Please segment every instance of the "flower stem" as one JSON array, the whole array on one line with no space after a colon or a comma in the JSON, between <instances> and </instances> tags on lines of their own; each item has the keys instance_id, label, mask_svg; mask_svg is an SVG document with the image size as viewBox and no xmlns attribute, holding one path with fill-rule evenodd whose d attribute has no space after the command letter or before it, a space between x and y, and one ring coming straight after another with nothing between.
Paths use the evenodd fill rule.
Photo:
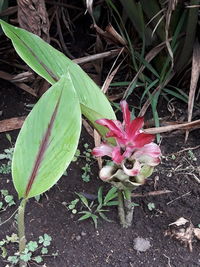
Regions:
<instances>
[{"instance_id":1,"label":"flower stem","mask_svg":"<svg viewBox=\"0 0 200 267\"><path fill-rule=\"evenodd\" d=\"M125 198L124 200L124 204L126 212L125 221L126 219L126 228L130 226L131 226L133 218L133 216L134 206L132 205L131 198L131 190L127 189L125 190L124 191Z\"/></svg>"},{"instance_id":2,"label":"flower stem","mask_svg":"<svg viewBox=\"0 0 200 267\"><path fill-rule=\"evenodd\" d=\"M21 256L22 255L24 250L25 250L26 245L25 228L24 218L26 202L27 202L27 199L22 199L22 200L19 207L18 212L18 227L19 245L19 256ZM22 267L26 267L27 265L27 263L20 259L19 266Z\"/></svg>"},{"instance_id":3,"label":"flower stem","mask_svg":"<svg viewBox=\"0 0 200 267\"><path fill-rule=\"evenodd\" d=\"M118 189L118 215L120 220L120 224L124 227L126 227L125 213L124 206L124 199L122 191Z\"/></svg>"}]
</instances>

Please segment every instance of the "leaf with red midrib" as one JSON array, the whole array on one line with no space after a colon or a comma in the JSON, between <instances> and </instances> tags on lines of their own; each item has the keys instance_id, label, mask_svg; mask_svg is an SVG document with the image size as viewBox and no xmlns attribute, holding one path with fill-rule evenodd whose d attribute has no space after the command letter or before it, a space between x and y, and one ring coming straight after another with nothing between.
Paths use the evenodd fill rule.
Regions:
<instances>
[{"instance_id":1,"label":"leaf with red midrib","mask_svg":"<svg viewBox=\"0 0 200 267\"><path fill-rule=\"evenodd\" d=\"M66 74L43 95L36 104L26 119L16 141L12 164L12 171L13 181L15 188L18 193L19 198L25 198L27 199L43 193L52 187L60 178L70 163L73 158L77 148L79 140L81 128L81 113L80 104L71 79Z\"/></svg>"},{"instance_id":2,"label":"leaf with red midrib","mask_svg":"<svg viewBox=\"0 0 200 267\"><path fill-rule=\"evenodd\" d=\"M32 173L31 174L29 181L26 188L25 194L25 198L27 198L30 191L33 183L34 183L34 179L35 179L44 155L46 150L47 150L49 138L50 137L52 128L55 120L59 105L61 96L60 96L56 105L53 113L51 117L50 122L42 140L35 162Z\"/></svg>"}]
</instances>

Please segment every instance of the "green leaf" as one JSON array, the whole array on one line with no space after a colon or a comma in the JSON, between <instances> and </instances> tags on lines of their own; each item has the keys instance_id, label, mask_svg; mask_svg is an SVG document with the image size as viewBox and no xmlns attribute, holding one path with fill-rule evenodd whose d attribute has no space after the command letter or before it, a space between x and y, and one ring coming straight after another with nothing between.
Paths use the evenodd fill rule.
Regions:
<instances>
[{"instance_id":1,"label":"green leaf","mask_svg":"<svg viewBox=\"0 0 200 267\"><path fill-rule=\"evenodd\" d=\"M103 187L101 186L98 191L98 201L100 205L101 206L103 202L103 197L102 193L103 191Z\"/></svg>"},{"instance_id":2,"label":"green leaf","mask_svg":"<svg viewBox=\"0 0 200 267\"><path fill-rule=\"evenodd\" d=\"M86 210L84 213L86 214L82 216L78 219L80 221L85 220L93 216L92 215L90 212L86 212ZM83 213L84 212L79 212L79 213Z\"/></svg>"},{"instance_id":3,"label":"green leaf","mask_svg":"<svg viewBox=\"0 0 200 267\"><path fill-rule=\"evenodd\" d=\"M93 214L91 214L91 217L94 223L95 227L96 230L97 228L97 222L98 216L97 216Z\"/></svg>"},{"instance_id":4,"label":"green leaf","mask_svg":"<svg viewBox=\"0 0 200 267\"><path fill-rule=\"evenodd\" d=\"M19 260L17 256L10 256L6 259L13 264L17 264Z\"/></svg>"},{"instance_id":5,"label":"green leaf","mask_svg":"<svg viewBox=\"0 0 200 267\"><path fill-rule=\"evenodd\" d=\"M12 234L11 236L6 235L6 240L9 242L14 243L18 243L19 242L19 238L18 238L17 234L13 233Z\"/></svg>"},{"instance_id":6,"label":"green leaf","mask_svg":"<svg viewBox=\"0 0 200 267\"><path fill-rule=\"evenodd\" d=\"M113 187L108 191L108 192L105 197L104 200L104 205L107 205L108 202L113 199L117 197L117 188Z\"/></svg>"},{"instance_id":7,"label":"green leaf","mask_svg":"<svg viewBox=\"0 0 200 267\"><path fill-rule=\"evenodd\" d=\"M7 243L5 239L4 239L0 241L0 247L1 247L5 244Z\"/></svg>"},{"instance_id":8,"label":"green leaf","mask_svg":"<svg viewBox=\"0 0 200 267\"><path fill-rule=\"evenodd\" d=\"M63 54L54 48L37 36L27 31L10 25L4 21L0 20L1 25L5 33L12 41L13 45L20 56L33 70L45 79L52 84L59 80L62 75L67 75L73 84L80 102L82 111L85 116L94 123L94 119L93 116L87 117L88 113L85 113L85 108L92 110L99 114L101 118L116 119L114 112L109 102L106 97L99 88L90 78L79 66L69 59ZM101 132L102 126L97 129Z\"/></svg>"},{"instance_id":9,"label":"green leaf","mask_svg":"<svg viewBox=\"0 0 200 267\"><path fill-rule=\"evenodd\" d=\"M20 255L20 259L26 262L30 261L31 259L32 253L30 252L23 255Z\"/></svg>"},{"instance_id":10,"label":"green leaf","mask_svg":"<svg viewBox=\"0 0 200 267\"><path fill-rule=\"evenodd\" d=\"M8 190L3 190L2 188L1 193L5 198L8 194Z\"/></svg>"},{"instance_id":11,"label":"green leaf","mask_svg":"<svg viewBox=\"0 0 200 267\"><path fill-rule=\"evenodd\" d=\"M106 206L118 206L118 201L110 201L106 203Z\"/></svg>"},{"instance_id":12,"label":"green leaf","mask_svg":"<svg viewBox=\"0 0 200 267\"><path fill-rule=\"evenodd\" d=\"M33 258L34 261L38 263L41 263L43 260L41 256L37 256Z\"/></svg>"},{"instance_id":13,"label":"green leaf","mask_svg":"<svg viewBox=\"0 0 200 267\"><path fill-rule=\"evenodd\" d=\"M5 259L7 256L7 249L4 247L0 247L2 251L2 252L1 256Z\"/></svg>"},{"instance_id":14,"label":"green leaf","mask_svg":"<svg viewBox=\"0 0 200 267\"><path fill-rule=\"evenodd\" d=\"M79 197L83 204L89 209L90 209L89 206L89 205L88 201L86 197L79 193L76 193Z\"/></svg>"},{"instance_id":15,"label":"green leaf","mask_svg":"<svg viewBox=\"0 0 200 267\"><path fill-rule=\"evenodd\" d=\"M45 241L44 240L43 236L39 236L39 239L38 243L41 244Z\"/></svg>"},{"instance_id":16,"label":"green leaf","mask_svg":"<svg viewBox=\"0 0 200 267\"><path fill-rule=\"evenodd\" d=\"M84 115L92 124L95 128L101 135L105 137L105 133L106 134L108 130L106 129L107 128L96 123L94 122L97 120L103 118L109 118L107 117L103 117L102 114L103 113L99 113L94 110L91 109L84 105L81 105L81 110ZM108 142L113 144L117 144L116 143L114 138L108 138Z\"/></svg>"},{"instance_id":17,"label":"green leaf","mask_svg":"<svg viewBox=\"0 0 200 267\"><path fill-rule=\"evenodd\" d=\"M11 195L7 195L7 197L6 195L4 199L6 203L11 203L9 202L13 201L13 196Z\"/></svg>"},{"instance_id":18,"label":"green leaf","mask_svg":"<svg viewBox=\"0 0 200 267\"><path fill-rule=\"evenodd\" d=\"M102 212L97 213L99 214L102 219L108 222L112 222L112 220L108 219L106 215Z\"/></svg>"},{"instance_id":19,"label":"green leaf","mask_svg":"<svg viewBox=\"0 0 200 267\"><path fill-rule=\"evenodd\" d=\"M47 235L49 234L44 234L44 240L43 244L45 247L50 245L50 244L52 240L51 236Z\"/></svg>"},{"instance_id":20,"label":"green leaf","mask_svg":"<svg viewBox=\"0 0 200 267\"><path fill-rule=\"evenodd\" d=\"M48 253L48 249L46 247L42 247L41 252L43 255Z\"/></svg>"},{"instance_id":21,"label":"green leaf","mask_svg":"<svg viewBox=\"0 0 200 267\"><path fill-rule=\"evenodd\" d=\"M38 245L36 241L30 241L27 245L28 250L32 252L34 252L38 247Z\"/></svg>"},{"instance_id":22,"label":"green leaf","mask_svg":"<svg viewBox=\"0 0 200 267\"><path fill-rule=\"evenodd\" d=\"M11 145L12 143L11 135L7 133L6 132L6 137L7 139L10 143Z\"/></svg>"},{"instance_id":23,"label":"green leaf","mask_svg":"<svg viewBox=\"0 0 200 267\"><path fill-rule=\"evenodd\" d=\"M54 185L62 175L64 171L72 160L78 145L81 127L81 116L80 107L72 82L67 76L63 76L60 80L47 91L34 107L25 121L18 137L14 152L12 166L12 173L14 184L20 198L22 197L27 198L36 196L44 192Z\"/></svg>"}]
</instances>

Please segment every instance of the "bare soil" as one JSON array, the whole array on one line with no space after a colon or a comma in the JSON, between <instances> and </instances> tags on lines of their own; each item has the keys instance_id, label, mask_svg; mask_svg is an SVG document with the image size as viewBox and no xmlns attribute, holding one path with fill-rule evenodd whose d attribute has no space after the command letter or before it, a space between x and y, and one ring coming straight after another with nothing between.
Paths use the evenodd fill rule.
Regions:
<instances>
[{"instance_id":1,"label":"bare soil","mask_svg":"<svg viewBox=\"0 0 200 267\"><path fill-rule=\"evenodd\" d=\"M165 235L165 231L169 228L169 224L181 217L191 220L196 227L200 224L200 186L195 178L199 176L200 148L196 147L200 144L199 137L199 129L190 134L188 142L184 145L184 135L166 137L162 140L161 147L164 156L160 165L156 169L151 178L147 180L146 184L137 189L134 193L145 193L157 190L171 190L172 193L155 196L136 197L132 200L139 205L135 207L132 227L124 229L119 225L116 208L111 208L107 215L113 222L99 220L97 230L90 220L78 221L80 215L71 213L62 203L69 203L76 198L75 192L84 192L88 194L97 194L98 187L103 185L105 193L110 187L98 179L98 168L95 160L91 167L92 171L91 181L87 183L81 179L82 172L81 167L85 165L85 159L80 156L75 163L71 164L67 172L67 176L63 176L55 186L42 196L39 202L32 198L28 203L26 210L26 232L28 241L37 240L39 236L46 233L52 237L52 244L49 249L49 254L59 252L57 257L52 256L44 257L44 261L41 265L30 262L29 266L68 267L91 267L96 266L133 267L144 266L153 267L170 266L176 267L180 266L187 267L200 266L200 241L193 240L193 251L191 252L178 241ZM1 80L0 85L0 109L2 113L0 120L29 113L25 104L34 103L34 99L14 86ZM0 226L0 240L13 233L17 233L17 226L14 217ZM17 204L17 196L12 181L11 175L0 174L0 189L7 189L14 197ZM146 239L150 242L150 248L143 252L136 250L133 241L138 237ZM0 213L1 222L7 220L18 207L13 206ZM83 152L83 143L88 143L93 148L93 142L88 134L83 130L80 142L80 148ZM4 132L0 136L0 153L10 146ZM8 254L13 255L17 250L17 246L7 246ZM10 266L2 256L0 251L0 266ZM11 131L10 134L14 143L19 131ZM192 150L196 160L192 156L190 150L180 151L187 147L196 149ZM155 208L151 211L148 207L148 203L154 203ZM80 211L82 206L77 206Z\"/></svg>"}]
</instances>

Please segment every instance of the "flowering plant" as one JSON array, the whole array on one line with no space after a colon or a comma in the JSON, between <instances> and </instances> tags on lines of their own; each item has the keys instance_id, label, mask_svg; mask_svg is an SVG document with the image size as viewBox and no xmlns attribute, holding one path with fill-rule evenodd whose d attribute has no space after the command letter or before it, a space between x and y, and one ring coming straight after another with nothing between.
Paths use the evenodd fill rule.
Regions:
<instances>
[{"instance_id":1,"label":"flowering plant","mask_svg":"<svg viewBox=\"0 0 200 267\"><path fill-rule=\"evenodd\" d=\"M109 129L106 135L107 138L113 137L116 141L116 145L112 145L107 142L103 142L100 146L93 149L93 155L97 157L102 156L109 156L113 162L113 166L104 166L100 171L100 178L104 181L108 182L118 188L119 196L119 212L121 224L126 227L130 225L132 220L133 210L131 203L131 191L140 185L144 183L146 178L152 174L154 166L158 165L160 162L161 151L158 145L152 142L155 137L154 135L145 133L141 130L144 124L144 117L138 117L131 121L131 114L126 101L121 101L120 105L123 113L123 123L117 120L104 119L100 119L95 122Z\"/></svg>"}]
</instances>

